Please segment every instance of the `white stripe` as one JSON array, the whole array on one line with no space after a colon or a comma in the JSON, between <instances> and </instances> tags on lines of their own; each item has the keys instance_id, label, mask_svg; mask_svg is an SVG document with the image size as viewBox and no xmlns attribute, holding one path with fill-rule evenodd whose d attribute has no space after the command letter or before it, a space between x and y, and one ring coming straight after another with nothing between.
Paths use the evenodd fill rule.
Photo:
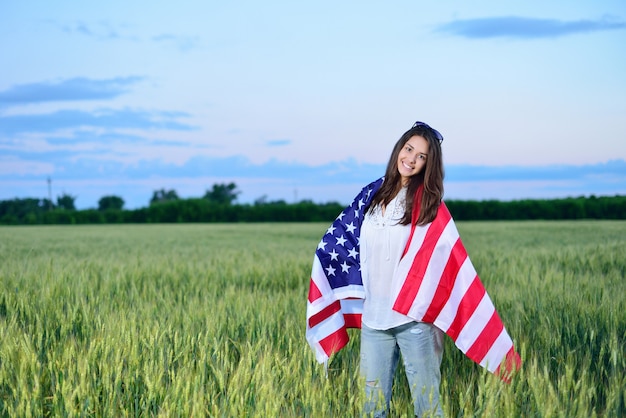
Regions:
<instances>
[{"instance_id":1,"label":"white stripe","mask_svg":"<svg viewBox=\"0 0 626 418\"><path fill-rule=\"evenodd\" d=\"M314 351L318 363L326 362L329 358L330 357L326 354L324 350L318 341L319 340L314 340L310 339L307 335L307 339L310 345Z\"/></svg>"},{"instance_id":2,"label":"white stripe","mask_svg":"<svg viewBox=\"0 0 626 418\"><path fill-rule=\"evenodd\" d=\"M340 301L341 307L341 311L345 314L362 314L363 310L363 299L344 299Z\"/></svg>"},{"instance_id":3,"label":"white stripe","mask_svg":"<svg viewBox=\"0 0 626 418\"><path fill-rule=\"evenodd\" d=\"M438 239L424 274L424 279L421 284L417 294L407 314L408 316L417 320L421 320L429 307L438 285L443 271L452 251L452 247L458 238L458 232L454 226L454 222L450 219ZM394 279L392 282L393 290L396 300L401 290L403 285L411 268L418 251L423 244L427 231L432 224L426 226L416 227L413 238L409 246L407 253L402 259L394 275Z\"/></svg>"},{"instance_id":4,"label":"white stripe","mask_svg":"<svg viewBox=\"0 0 626 418\"><path fill-rule=\"evenodd\" d=\"M307 321L307 325L306 338L310 345L315 349L318 362L323 362L328 357L321 346L319 342L330 335L345 327L345 323L343 315L340 310L329 317L312 328L309 328Z\"/></svg>"},{"instance_id":5,"label":"white stripe","mask_svg":"<svg viewBox=\"0 0 626 418\"><path fill-rule=\"evenodd\" d=\"M322 295L327 295L332 294L332 289L327 279L320 261L316 253L315 254L312 267L311 278L314 282Z\"/></svg>"},{"instance_id":6,"label":"white stripe","mask_svg":"<svg viewBox=\"0 0 626 418\"><path fill-rule=\"evenodd\" d=\"M453 248L449 240L455 236L456 230L452 222L449 222L440 237L434 249L424 274L424 278L421 284L415 299L417 303L413 303L409 309L408 316L421 320L426 313L436 293L444 270L450 257ZM452 242L456 242L456 238Z\"/></svg>"},{"instance_id":7,"label":"white stripe","mask_svg":"<svg viewBox=\"0 0 626 418\"><path fill-rule=\"evenodd\" d=\"M327 318L313 327L314 328L308 328L318 341L337 331L345 326L345 322L343 316L343 315L340 311L331 315Z\"/></svg>"},{"instance_id":8,"label":"white stripe","mask_svg":"<svg viewBox=\"0 0 626 418\"><path fill-rule=\"evenodd\" d=\"M339 292L336 294L328 294L320 296L319 298L312 302L307 301L307 308L306 310L307 320L323 310L334 303L338 300L343 304L343 298L357 298L362 306L364 297L364 293L362 289L347 289L343 292Z\"/></svg>"},{"instance_id":9,"label":"white stripe","mask_svg":"<svg viewBox=\"0 0 626 418\"><path fill-rule=\"evenodd\" d=\"M445 332L448 330L455 318L458 311L459 305L463 297L476 276L476 272L468 257L467 256L460 268L448 300L442 309L435 321L435 325Z\"/></svg>"},{"instance_id":10,"label":"white stripe","mask_svg":"<svg viewBox=\"0 0 626 418\"><path fill-rule=\"evenodd\" d=\"M363 285L349 285L334 289L334 294L336 299L355 298L365 299L365 293Z\"/></svg>"},{"instance_id":11,"label":"white stripe","mask_svg":"<svg viewBox=\"0 0 626 418\"><path fill-rule=\"evenodd\" d=\"M334 314L330 317L340 314L362 314L363 310L363 299L348 299L344 300L339 300L341 308L340 312ZM309 329L309 319L320 312L327 307L331 305L337 301L332 300L331 303L323 305L319 304L319 306L314 306L310 303L307 303L307 329ZM328 319L325 319L313 328L316 328ZM342 315L341 320L345 322Z\"/></svg>"},{"instance_id":12,"label":"white stripe","mask_svg":"<svg viewBox=\"0 0 626 418\"><path fill-rule=\"evenodd\" d=\"M493 373L500 365L505 358L507 354L513 346L512 340L504 328L503 328L500 334L490 349L485 356L480 362L480 365L486 368Z\"/></svg>"},{"instance_id":13,"label":"white stripe","mask_svg":"<svg viewBox=\"0 0 626 418\"><path fill-rule=\"evenodd\" d=\"M472 346L491 318L495 310L494 306L486 293L485 293L473 314L466 323L460 333L455 343L458 348L465 354L469 349Z\"/></svg>"},{"instance_id":14,"label":"white stripe","mask_svg":"<svg viewBox=\"0 0 626 418\"><path fill-rule=\"evenodd\" d=\"M307 302L307 322L310 317L318 313L339 299L346 298L358 298L362 299L366 296L362 285L349 285L333 290L329 283L327 278L324 273L320 260L316 254L314 257L311 275L311 279L315 284L320 292L321 296L316 299L312 302Z\"/></svg>"},{"instance_id":15,"label":"white stripe","mask_svg":"<svg viewBox=\"0 0 626 418\"><path fill-rule=\"evenodd\" d=\"M311 302L307 300L307 320L314 315L336 302L336 299L333 294L324 294L315 300L316 301Z\"/></svg>"}]
</instances>

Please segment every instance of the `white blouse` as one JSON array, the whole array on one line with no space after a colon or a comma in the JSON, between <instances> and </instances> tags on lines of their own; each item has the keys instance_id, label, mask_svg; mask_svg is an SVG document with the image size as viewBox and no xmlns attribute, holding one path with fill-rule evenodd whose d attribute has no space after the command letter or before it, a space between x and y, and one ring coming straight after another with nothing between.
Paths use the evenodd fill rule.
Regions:
<instances>
[{"instance_id":1,"label":"white blouse","mask_svg":"<svg viewBox=\"0 0 626 418\"><path fill-rule=\"evenodd\" d=\"M361 255L361 271L365 292L364 308L362 318L364 324L373 329L385 330L413 321L408 317L391 309L394 301L391 292L391 280L397 267L410 234L410 225L404 225L398 224L404 215L406 188L402 188L387 206L384 215L380 205L366 214L361 229L360 239Z\"/></svg>"}]
</instances>

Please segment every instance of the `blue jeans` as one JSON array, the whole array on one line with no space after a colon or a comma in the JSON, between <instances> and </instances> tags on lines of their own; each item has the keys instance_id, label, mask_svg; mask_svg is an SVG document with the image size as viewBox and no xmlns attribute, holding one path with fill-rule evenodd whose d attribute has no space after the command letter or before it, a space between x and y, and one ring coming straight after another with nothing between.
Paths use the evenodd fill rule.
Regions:
<instances>
[{"instance_id":1,"label":"blue jeans","mask_svg":"<svg viewBox=\"0 0 626 418\"><path fill-rule=\"evenodd\" d=\"M374 330L363 324L361 331L360 372L365 380L365 388L366 402L364 406L364 412L365 416L385 417L389 408L392 391L392 385L400 354L401 353L414 405L414 414L419 417L428 412L433 416L443 416L439 400L440 370L443 348L443 332L431 324L418 322L411 322L400 326L386 330Z\"/></svg>"}]
</instances>

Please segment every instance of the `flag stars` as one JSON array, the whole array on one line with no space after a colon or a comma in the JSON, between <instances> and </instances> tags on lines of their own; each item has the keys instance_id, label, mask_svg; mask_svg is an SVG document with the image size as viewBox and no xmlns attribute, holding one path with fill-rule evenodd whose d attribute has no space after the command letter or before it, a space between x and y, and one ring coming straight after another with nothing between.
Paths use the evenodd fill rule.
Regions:
<instances>
[{"instance_id":1,"label":"flag stars","mask_svg":"<svg viewBox=\"0 0 626 418\"><path fill-rule=\"evenodd\" d=\"M350 267L344 259L344 262L340 265L342 270L342 273L348 273Z\"/></svg>"},{"instance_id":2,"label":"flag stars","mask_svg":"<svg viewBox=\"0 0 626 418\"><path fill-rule=\"evenodd\" d=\"M351 223L346 225L346 230L351 233L354 234L354 233L356 229L356 225L355 227L354 222L349 222Z\"/></svg>"},{"instance_id":3,"label":"flag stars","mask_svg":"<svg viewBox=\"0 0 626 418\"><path fill-rule=\"evenodd\" d=\"M331 225L327 230L326 234L328 234L332 235L334 231L337 228L333 225Z\"/></svg>"},{"instance_id":4,"label":"flag stars","mask_svg":"<svg viewBox=\"0 0 626 418\"><path fill-rule=\"evenodd\" d=\"M327 273L327 276L335 276L335 271L336 269L329 265L326 269Z\"/></svg>"},{"instance_id":5,"label":"flag stars","mask_svg":"<svg viewBox=\"0 0 626 418\"><path fill-rule=\"evenodd\" d=\"M320 249L325 250L325 246L328 244L322 240L321 240L318 245L317 248Z\"/></svg>"},{"instance_id":6,"label":"flag stars","mask_svg":"<svg viewBox=\"0 0 626 418\"><path fill-rule=\"evenodd\" d=\"M353 249L349 250L349 254L348 255L356 260L356 259L358 255L358 251L356 251L356 248L351 248Z\"/></svg>"},{"instance_id":7,"label":"flag stars","mask_svg":"<svg viewBox=\"0 0 626 418\"><path fill-rule=\"evenodd\" d=\"M344 245L347 240L344 236L344 235L339 236L341 237L336 237L337 242L335 243L338 245L344 246Z\"/></svg>"},{"instance_id":8,"label":"flag stars","mask_svg":"<svg viewBox=\"0 0 626 418\"><path fill-rule=\"evenodd\" d=\"M338 261L338 259L339 253L336 252L334 248L333 248L331 252L329 252L329 254L332 260Z\"/></svg>"}]
</instances>

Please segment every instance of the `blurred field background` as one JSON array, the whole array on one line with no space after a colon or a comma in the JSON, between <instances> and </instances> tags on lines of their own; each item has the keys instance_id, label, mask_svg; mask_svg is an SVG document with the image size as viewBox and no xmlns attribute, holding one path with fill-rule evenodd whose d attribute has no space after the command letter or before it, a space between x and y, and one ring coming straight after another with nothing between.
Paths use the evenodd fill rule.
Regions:
<instances>
[{"instance_id":1,"label":"blurred field background","mask_svg":"<svg viewBox=\"0 0 626 418\"><path fill-rule=\"evenodd\" d=\"M317 364L304 336L306 299L313 251L328 225L324 223L249 223L243 224L188 224L0 227L0 416L189 417L330 417L358 415L362 401L358 371L359 331L351 331L351 344L331 360L327 378L321 365ZM457 222L458 229L476 268L523 359L523 368L507 385L467 359L447 339L442 368L442 406L448 417L618 417L626 414L626 221L578 221ZM398 372L391 416L413 416L409 392Z\"/></svg>"}]
</instances>

